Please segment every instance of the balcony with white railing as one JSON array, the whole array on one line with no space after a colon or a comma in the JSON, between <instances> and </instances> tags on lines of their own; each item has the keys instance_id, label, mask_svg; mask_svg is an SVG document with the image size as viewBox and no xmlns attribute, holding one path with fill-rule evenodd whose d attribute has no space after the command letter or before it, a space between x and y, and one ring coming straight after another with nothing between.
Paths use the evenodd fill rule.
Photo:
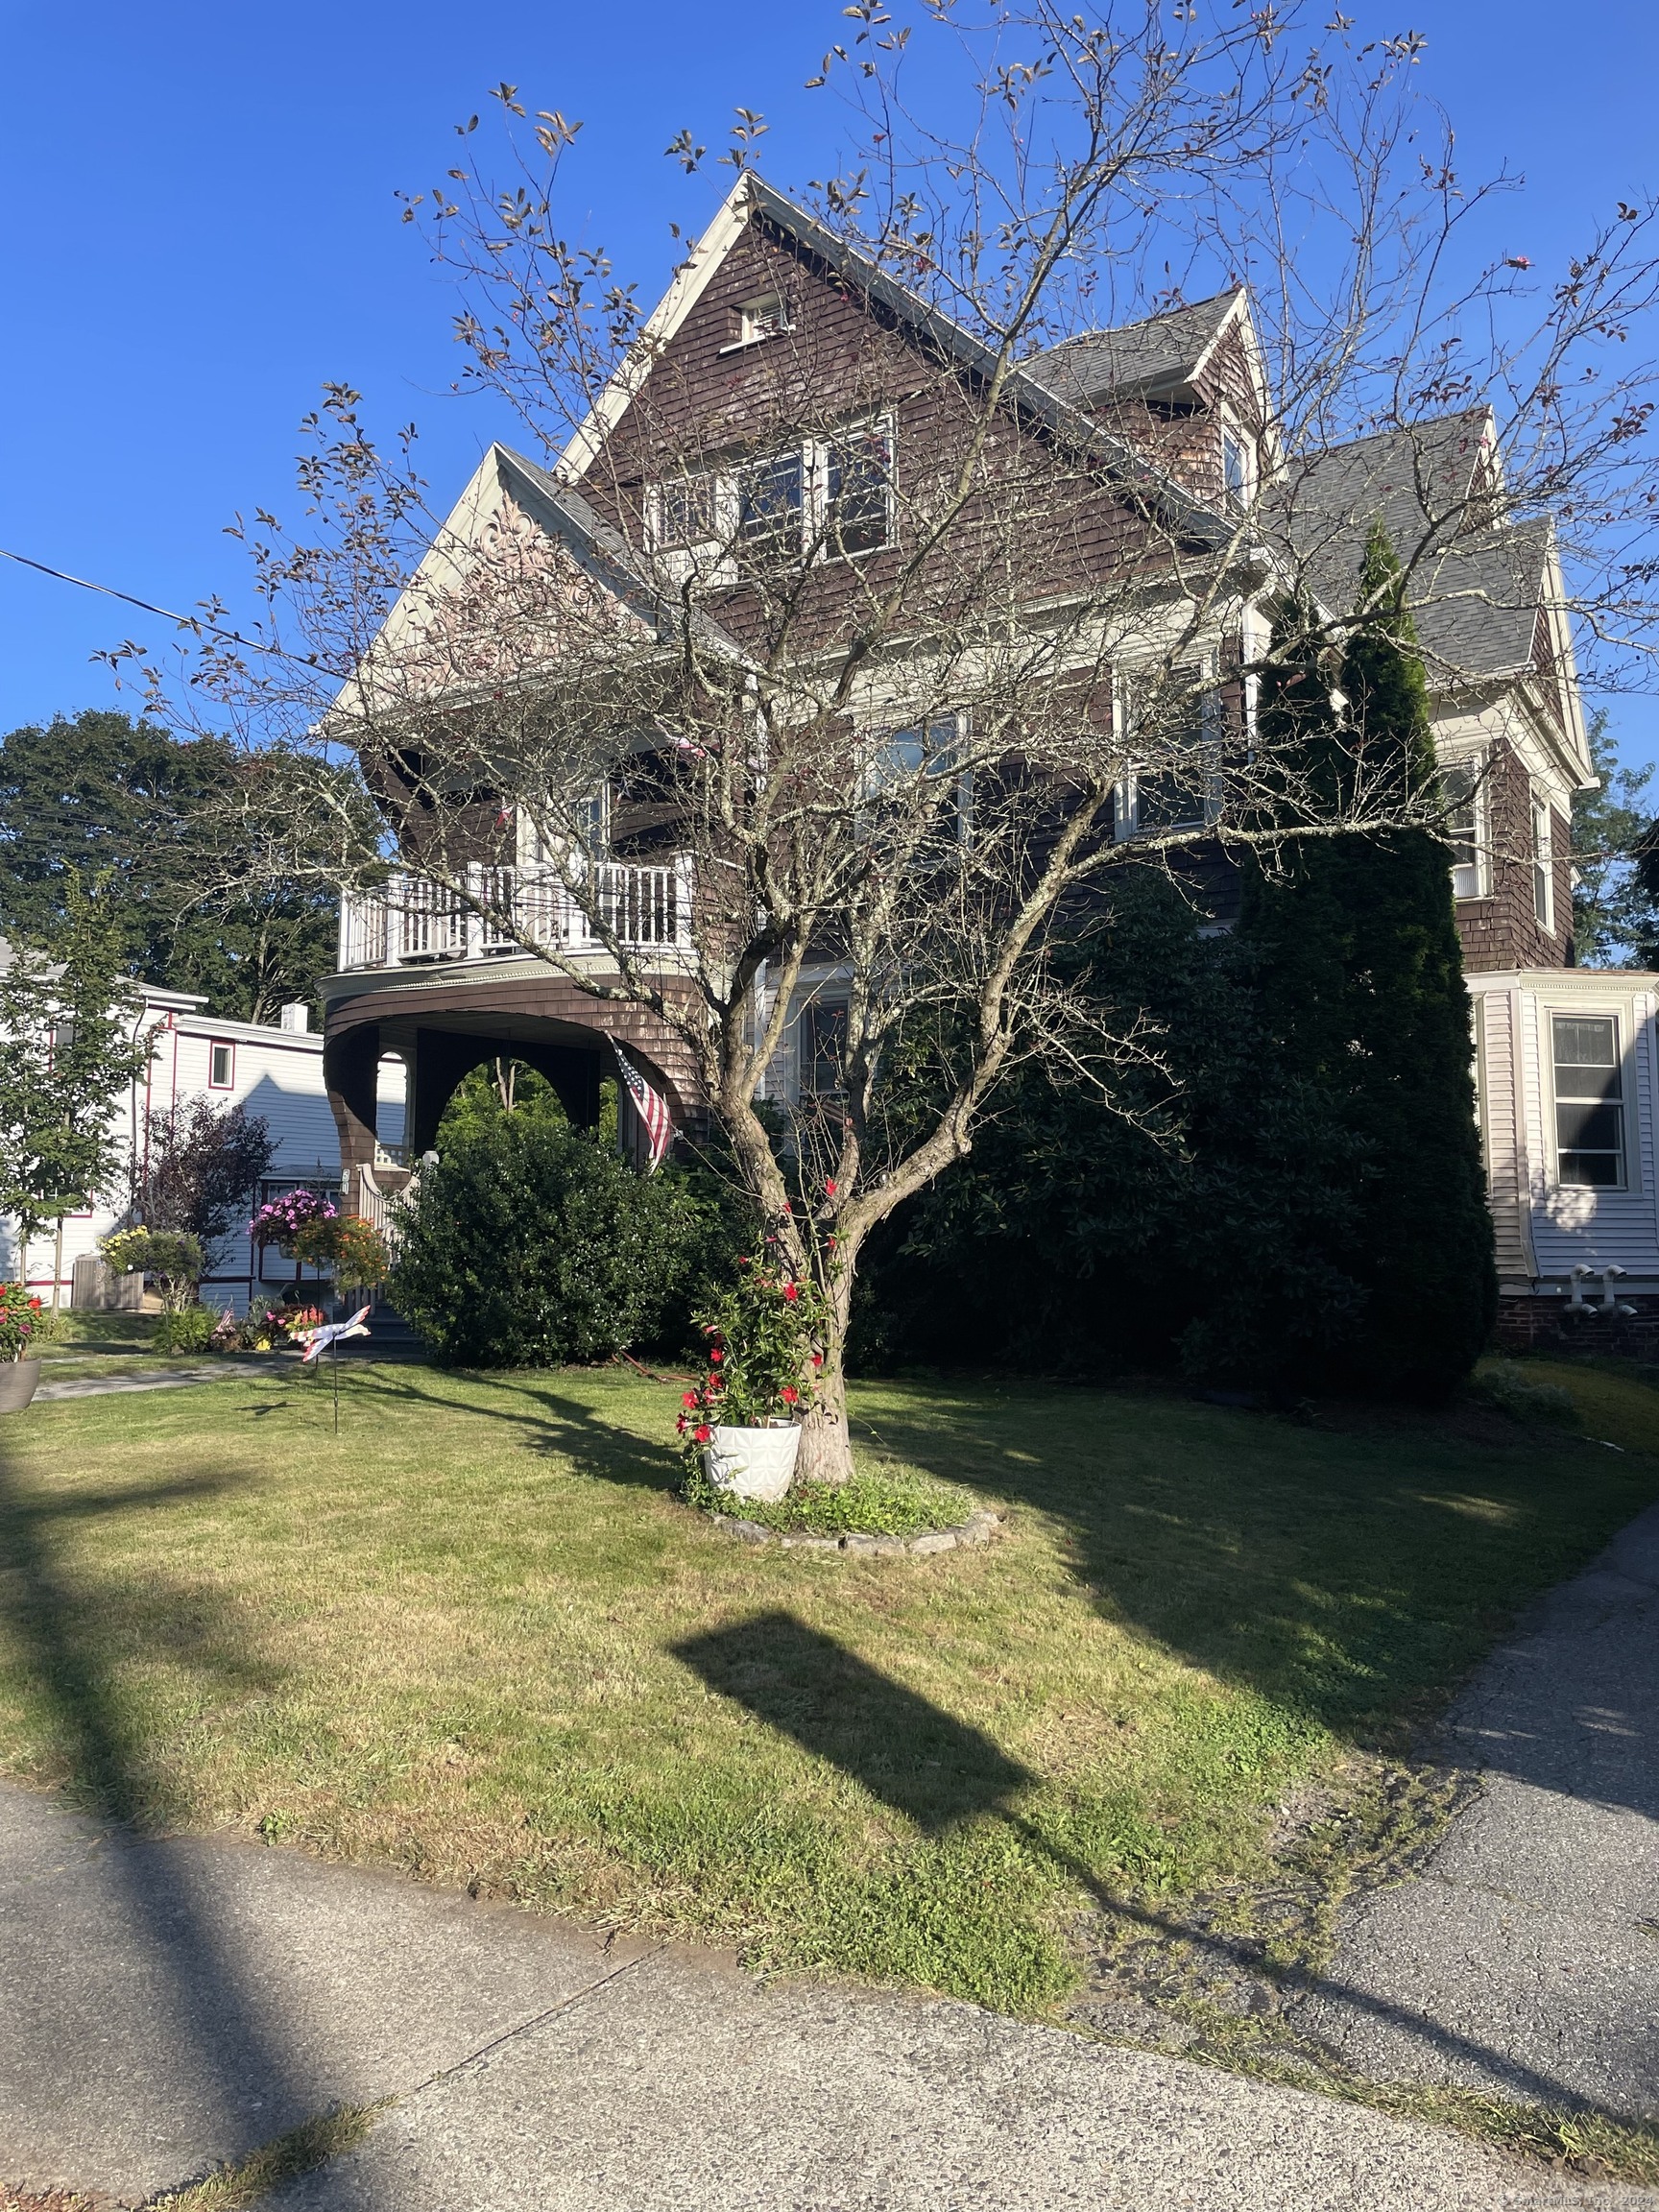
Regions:
<instances>
[{"instance_id":1,"label":"balcony with white railing","mask_svg":"<svg viewBox=\"0 0 1659 2212\"><path fill-rule=\"evenodd\" d=\"M397 874L373 892L341 902L339 971L373 970L523 956L530 948L604 956L610 939L629 950L685 953L690 949L691 878L689 857L680 855L665 867L606 862L595 867L592 897L579 900L556 875L544 868L475 867L469 871L467 900L425 878Z\"/></svg>"}]
</instances>

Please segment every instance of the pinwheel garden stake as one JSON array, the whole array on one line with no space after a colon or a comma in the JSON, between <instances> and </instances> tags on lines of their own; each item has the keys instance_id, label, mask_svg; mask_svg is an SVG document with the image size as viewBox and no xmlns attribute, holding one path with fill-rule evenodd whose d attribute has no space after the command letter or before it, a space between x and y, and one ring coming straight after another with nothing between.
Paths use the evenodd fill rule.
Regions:
<instances>
[{"instance_id":1,"label":"pinwheel garden stake","mask_svg":"<svg viewBox=\"0 0 1659 2212\"><path fill-rule=\"evenodd\" d=\"M314 1363L325 1349L330 1350L332 1375L334 1433L339 1434L338 1347L341 1340L355 1336L368 1336L371 1333L367 1325L370 1305L366 1304L346 1321L319 1326L300 1333L305 1347L301 1359L301 1365Z\"/></svg>"}]
</instances>

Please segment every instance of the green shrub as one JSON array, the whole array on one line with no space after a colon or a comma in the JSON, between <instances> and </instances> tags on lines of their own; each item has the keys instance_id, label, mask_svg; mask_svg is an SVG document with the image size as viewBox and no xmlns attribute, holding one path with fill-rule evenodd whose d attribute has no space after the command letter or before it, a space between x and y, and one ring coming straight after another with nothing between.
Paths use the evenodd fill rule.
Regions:
<instances>
[{"instance_id":1,"label":"green shrub","mask_svg":"<svg viewBox=\"0 0 1659 2212\"><path fill-rule=\"evenodd\" d=\"M199 1304L163 1311L158 1318L154 1341L157 1350L164 1353L193 1353L207 1350L213 1340L217 1318L209 1309Z\"/></svg>"},{"instance_id":2,"label":"green shrub","mask_svg":"<svg viewBox=\"0 0 1659 2212\"><path fill-rule=\"evenodd\" d=\"M1497 1408L1517 1421L1527 1423L1546 1422L1576 1425L1579 1416L1574 1399L1565 1388L1528 1377L1523 1368L1507 1360L1495 1360L1484 1365L1478 1376L1476 1387Z\"/></svg>"},{"instance_id":3,"label":"green shrub","mask_svg":"<svg viewBox=\"0 0 1659 2212\"><path fill-rule=\"evenodd\" d=\"M387 1282L391 1298L440 1364L489 1367L535 1366L600 1358L637 1345L682 1350L691 1339L690 1309L712 1278L730 1273L741 1217L711 1175L670 1166L648 1177L637 1174L597 1137L542 1117L514 1114L481 1120L458 1132L437 1165L421 1172L416 1200L405 1210L401 1246Z\"/></svg>"},{"instance_id":4,"label":"green shrub","mask_svg":"<svg viewBox=\"0 0 1659 2212\"><path fill-rule=\"evenodd\" d=\"M911 1473L857 1471L846 1484L833 1485L797 1480L780 1503L739 1499L709 1480L699 1456L689 1467L683 1491L687 1501L705 1510L739 1517L781 1532L836 1535L847 1533L887 1534L905 1537L963 1524L975 1507L973 1499Z\"/></svg>"}]
</instances>

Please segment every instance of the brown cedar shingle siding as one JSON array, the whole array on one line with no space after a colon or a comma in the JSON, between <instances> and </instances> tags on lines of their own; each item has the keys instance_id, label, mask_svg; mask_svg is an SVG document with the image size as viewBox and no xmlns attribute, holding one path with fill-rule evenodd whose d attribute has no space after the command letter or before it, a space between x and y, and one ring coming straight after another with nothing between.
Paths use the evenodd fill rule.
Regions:
<instances>
[{"instance_id":1,"label":"brown cedar shingle siding","mask_svg":"<svg viewBox=\"0 0 1659 2212\"><path fill-rule=\"evenodd\" d=\"M1558 813L1551 818L1552 874L1554 930L1547 934L1535 917L1532 865L1531 785L1524 766L1506 744L1493 749L1485 785L1491 893L1481 900L1458 900L1456 912L1466 969L1472 972L1564 966L1571 936L1571 889L1567 825Z\"/></svg>"}]
</instances>

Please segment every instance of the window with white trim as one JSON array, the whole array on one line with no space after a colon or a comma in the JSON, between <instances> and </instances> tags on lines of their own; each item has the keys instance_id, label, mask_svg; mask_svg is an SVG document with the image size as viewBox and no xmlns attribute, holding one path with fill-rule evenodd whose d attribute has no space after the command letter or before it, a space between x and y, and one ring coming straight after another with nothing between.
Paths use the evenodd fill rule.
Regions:
<instances>
[{"instance_id":1,"label":"window with white trim","mask_svg":"<svg viewBox=\"0 0 1659 2212\"><path fill-rule=\"evenodd\" d=\"M214 1040L209 1046L209 1088L226 1090L234 1088L234 1070L235 1048L233 1043Z\"/></svg>"},{"instance_id":2,"label":"window with white trim","mask_svg":"<svg viewBox=\"0 0 1659 2212\"><path fill-rule=\"evenodd\" d=\"M1222 430L1222 469L1226 503L1237 512L1244 512L1250 504L1254 487L1249 452L1245 440L1229 425Z\"/></svg>"},{"instance_id":3,"label":"window with white trim","mask_svg":"<svg viewBox=\"0 0 1659 2212\"><path fill-rule=\"evenodd\" d=\"M783 293L774 291L744 301L733 312L732 340L722 350L729 351L786 333L794 327L789 301Z\"/></svg>"},{"instance_id":4,"label":"window with white trim","mask_svg":"<svg viewBox=\"0 0 1659 2212\"><path fill-rule=\"evenodd\" d=\"M873 741L863 773L866 797L876 803L867 819L872 828L879 818L881 798L916 781L955 778L955 791L940 799L935 819L938 829L966 842L971 834L973 806L973 771L963 764L968 724L963 714L950 714L878 734Z\"/></svg>"},{"instance_id":5,"label":"window with white trim","mask_svg":"<svg viewBox=\"0 0 1659 2212\"><path fill-rule=\"evenodd\" d=\"M678 567L700 569L709 583L730 582L738 574L757 575L804 559L809 551L824 559L855 559L895 542L894 422L890 411L846 422L824 436L807 437L772 452L749 455L721 469L691 473L654 486L646 506L651 543Z\"/></svg>"},{"instance_id":6,"label":"window with white trim","mask_svg":"<svg viewBox=\"0 0 1659 2212\"><path fill-rule=\"evenodd\" d=\"M1548 800L1534 789L1531 794L1532 855L1533 901L1536 920L1547 932L1553 929L1551 826Z\"/></svg>"},{"instance_id":7,"label":"window with white trim","mask_svg":"<svg viewBox=\"0 0 1659 2212\"><path fill-rule=\"evenodd\" d=\"M849 1009L847 1000L815 998L802 1008L797 1022L798 1089L804 1096L831 1097L845 1090L844 1068L848 1040Z\"/></svg>"},{"instance_id":8,"label":"window with white trim","mask_svg":"<svg viewBox=\"0 0 1659 2212\"><path fill-rule=\"evenodd\" d=\"M1551 1016L1552 1065L1558 1184L1567 1187L1620 1189L1625 1185L1625 1135L1619 1023L1616 1016L1556 1013Z\"/></svg>"},{"instance_id":9,"label":"window with white trim","mask_svg":"<svg viewBox=\"0 0 1659 2212\"><path fill-rule=\"evenodd\" d=\"M1450 848L1455 899L1474 899L1485 896L1484 835L1485 802L1483 755L1470 755L1447 763L1441 770L1441 789L1446 811L1445 830Z\"/></svg>"},{"instance_id":10,"label":"window with white trim","mask_svg":"<svg viewBox=\"0 0 1659 2212\"><path fill-rule=\"evenodd\" d=\"M1148 746L1148 759L1132 761L1117 798L1117 830L1119 837L1200 830L1214 818L1217 794L1219 695L1206 686L1203 672L1197 667L1172 670L1159 691L1166 695L1150 709L1130 699L1127 709L1132 752L1138 736Z\"/></svg>"}]
</instances>

